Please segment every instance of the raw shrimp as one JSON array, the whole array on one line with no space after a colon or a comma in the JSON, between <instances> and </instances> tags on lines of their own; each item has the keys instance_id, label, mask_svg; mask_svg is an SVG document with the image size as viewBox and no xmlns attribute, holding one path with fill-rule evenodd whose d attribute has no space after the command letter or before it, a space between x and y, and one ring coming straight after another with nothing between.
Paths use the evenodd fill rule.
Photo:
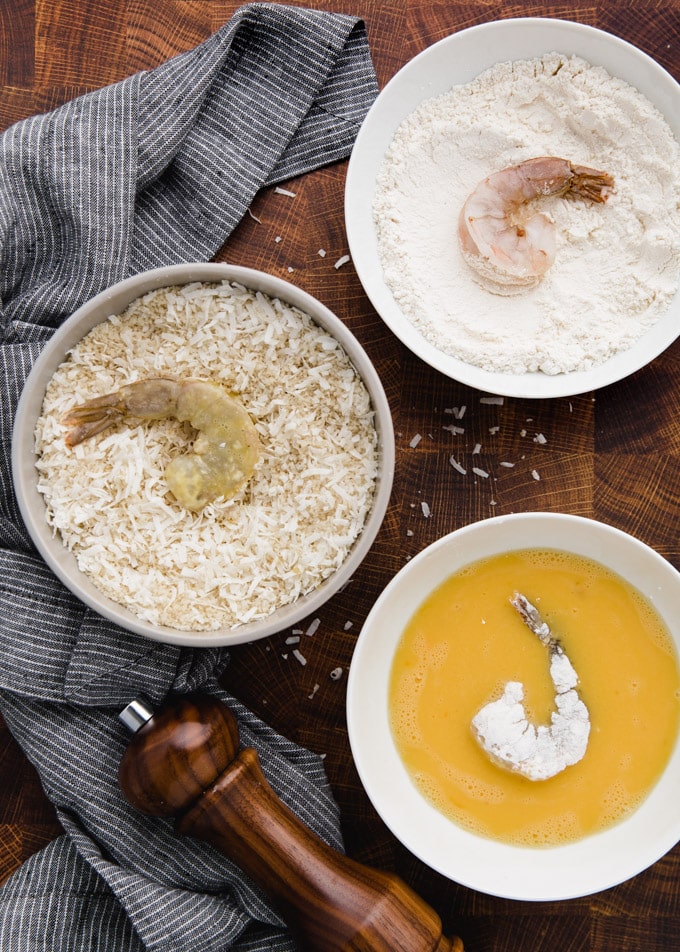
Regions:
<instances>
[{"instance_id":1,"label":"raw shrimp","mask_svg":"<svg viewBox=\"0 0 680 952\"><path fill-rule=\"evenodd\" d=\"M523 703L524 692L522 682L508 682L500 699L483 706L472 720L472 729L481 747L495 762L533 781L548 779L581 760L587 748L590 730L589 712L577 693L578 677L568 658L535 607L522 594L516 593L510 600L529 628L550 650L550 673L556 692L555 702L557 710L551 714L551 725L535 727L528 719Z\"/></svg>"},{"instance_id":2,"label":"raw shrimp","mask_svg":"<svg viewBox=\"0 0 680 952\"><path fill-rule=\"evenodd\" d=\"M550 196L566 196L598 203L606 202L615 181L609 174L555 157L537 157L493 173L483 180L466 199L459 217L458 232L464 258L489 289L500 294L515 294L537 285L554 260L556 252L556 231L554 223L544 214L533 209L532 200Z\"/></svg>"},{"instance_id":3,"label":"raw shrimp","mask_svg":"<svg viewBox=\"0 0 680 952\"><path fill-rule=\"evenodd\" d=\"M167 484L179 504L190 510L198 510L216 498L234 496L251 477L259 455L259 442L256 429L246 409L218 383L196 379L176 380L168 376L141 380L124 386L118 390L74 407L63 416L61 422L69 428L64 441L71 447L115 424L134 418L141 420L175 419L189 423L198 431L191 453L172 459L164 471Z\"/></svg>"}]
</instances>

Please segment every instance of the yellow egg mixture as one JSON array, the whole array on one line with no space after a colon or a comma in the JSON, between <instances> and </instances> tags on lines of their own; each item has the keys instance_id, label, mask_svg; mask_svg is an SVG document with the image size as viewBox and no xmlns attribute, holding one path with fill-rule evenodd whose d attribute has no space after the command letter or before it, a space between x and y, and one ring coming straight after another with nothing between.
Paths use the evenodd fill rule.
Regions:
<instances>
[{"instance_id":1,"label":"yellow egg mixture","mask_svg":"<svg viewBox=\"0 0 680 952\"><path fill-rule=\"evenodd\" d=\"M414 783L436 807L460 825L488 837L525 846L548 846L570 842L612 825L639 806L663 771L676 741L680 718L680 668L670 633L648 601L625 581L596 562L556 550L526 549L483 560L450 577L429 597L410 620L396 650L390 678L390 722L399 753ZM584 759L550 779L534 782L493 763L472 735L471 720L481 707L500 696L506 681L523 682L526 713L533 724L549 724L556 693L549 674L549 652L508 601L517 590L537 607L579 675L578 693L590 712L591 732Z\"/></svg>"}]
</instances>

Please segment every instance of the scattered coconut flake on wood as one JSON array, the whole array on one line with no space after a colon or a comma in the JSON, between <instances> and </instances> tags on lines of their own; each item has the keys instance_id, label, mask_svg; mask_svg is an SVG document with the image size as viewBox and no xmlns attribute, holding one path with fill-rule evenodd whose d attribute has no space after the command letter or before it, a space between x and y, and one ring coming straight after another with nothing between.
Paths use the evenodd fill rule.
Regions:
<instances>
[{"instance_id":1,"label":"scattered coconut flake on wood","mask_svg":"<svg viewBox=\"0 0 680 952\"><path fill-rule=\"evenodd\" d=\"M535 437L534 438L534 442L538 443L539 444L544 445L547 443L547 439L544 435L543 433L537 433Z\"/></svg>"},{"instance_id":2,"label":"scattered coconut flake on wood","mask_svg":"<svg viewBox=\"0 0 680 952\"><path fill-rule=\"evenodd\" d=\"M472 454L475 455L479 454L481 451L481 443L476 443L474 448L473 449Z\"/></svg>"},{"instance_id":3,"label":"scattered coconut flake on wood","mask_svg":"<svg viewBox=\"0 0 680 952\"><path fill-rule=\"evenodd\" d=\"M336 270L341 268L351 260L349 255L343 255L334 263L334 267Z\"/></svg>"},{"instance_id":4,"label":"scattered coconut flake on wood","mask_svg":"<svg viewBox=\"0 0 680 952\"><path fill-rule=\"evenodd\" d=\"M504 405L504 396L486 396L484 397L480 397L479 404L494 405Z\"/></svg>"},{"instance_id":5,"label":"scattered coconut flake on wood","mask_svg":"<svg viewBox=\"0 0 680 952\"><path fill-rule=\"evenodd\" d=\"M319 628L321 622L320 618L316 617L311 623L304 634L309 637L313 636Z\"/></svg>"},{"instance_id":6,"label":"scattered coconut flake on wood","mask_svg":"<svg viewBox=\"0 0 680 952\"><path fill-rule=\"evenodd\" d=\"M330 678L333 680L338 680L342 677L343 671L343 667L335 667L330 673Z\"/></svg>"},{"instance_id":7,"label":"scattered coconut flake on wood","mask_svg":"<svg viewBox=\"0 0 680 952\"><path fill-rule=\"evenodd\" d=\"M427 502L423 501L421 503L421 509L424 517L428 519L431 514L430 507Z\"/></svg>"},{"instance_id":8,"label":"scattered coconut flake on wood","mask_svg":"<svg viewBox=\"0 0 680 952\"><path fill-rule=\"evenodd\" d=\"M299 663L303 666L307 665L307 660L300 650L296 648L292 651L293 656L297 659Z\"/></svg>"},{"instance_id":9,"label":"scattered coconut flake on wood","mask_svg":"<svg viewBox=\"0 0 680 952\"><path fill-rule=\"evenodd\" d=\"M533 469L531 473L532 476L534 480L540 481L541 478L537 470Z\"/></svg>"},{"instance_id":10,"label":"scattered coconut flake on wood","mask_svg":"<svg viewBox=\"0 0 680 952\"><path fill-rule=\"evenodd\" d=\"M287 189L277 186L276 186L274 190L275 193L289 197L294 198L296 197L296 193Z\"/></svg>"},{"instance_id":11,"label":"scattered coconut flake on wood","mask_svg":"<svg viewBox=\"0 0 680 952\"><path fill-rule=\"evenodd\" d=\"M446 425L442 427L442 429L451 433L454 435L461 435L465 433L465 429L462 427L451 424L452 425Z\"/></svg>"},{"instance_id":12,"label":"scattered coconut flake on wood","mask_svg":"<svg viewBox=\"0 0 680 952\"><path fill-rule=\"evenodd\" d=\"M463 467L452 455L449 460L454 469L458 471L462 475L466 475L467 471L465 467Z\"/></svg>"},{"instance_id":13,"label":"scattered coconut flake on wood","mask_svg":"<svg viewBox=\"0 0 680 952\"><path fill-rule=\"evenodd\" d=\"M315 683L312 692L308 697L310 700L314 698L315 694L317 693L320 687L319 683Z\"/></svg>"},{"instance_id":14,"label":"scattered coconut flake on wood","mask_svg":"<svg viewBox=\"0 0 680 952\"><path fill-rule=\"evenodd\" d=\"M498 464L502 467L507 468L514 468L516 464L512 462L508 461L502 461Z\"/></svg>"},{"instance_id":15,"label":"scattered coconut flake on wood","mask_svg":"<svg viewBox=\"0 0 680 952\"><path fill-rule=\"evenodd\" d=\"M479 467L472 467L472 471L474 474L483 478L488 478L490 473Z\"/></svg>"},{"instance_id":16,"label":"scattered coconut flake on wood","mask_svg":"<svg viewBox=\"0 0 680 952\"><path fill-rule=\"evenodd\" d=\"M411 440L409 444L410 447L413 448L417 447L422 438L421 434L417 433Z\"/></svg>"},{"instance_id":17,"label":"scattered coconut flake on wood","mask_svg":"<svg viewBox=\"0 0 680 952\"><path fill-rule=\"evenodd\" d=\"M325 249L321 248L317 252L319 257L324 258L325 258L327 253Z\"/></svg>"}]
</instances>

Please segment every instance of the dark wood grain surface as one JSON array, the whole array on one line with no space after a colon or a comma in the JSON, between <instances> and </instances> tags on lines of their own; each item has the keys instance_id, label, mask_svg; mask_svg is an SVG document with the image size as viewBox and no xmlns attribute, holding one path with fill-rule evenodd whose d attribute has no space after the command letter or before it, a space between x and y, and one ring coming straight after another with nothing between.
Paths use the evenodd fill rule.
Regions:
<instances>
[{"instance_id":1,"label":"dark wood grain surface","mask_svg":"<svg viewBox=\"0 0 680 952\"><path fill-rule=\"evenodd\" d=\"M506 399L501 407L480 403L480 393L442 376L406 351L373 311L350 262L337 270L333 264L348 252L343 217L343 189L347 163L337 163L289 183L295 199L266 189L216 259L271 271L317 296L350 326L375 362L391 403L397 437L397 474L390 508L376 543L351 584L320 611L318 631L303 644L307 663L303 667L284 645L289 630L235 650L223 681L242 701L285 735L323 755L340 809L348 852L361 863L396 871L440 913L447 932L461 934L469 952L607 952L643 949L654 952L680 948L680 846L635 879L598 895L562 903L521 903L489 897L444 880L399 846L374 813L353 767L345 723L346 674L362 622L380 591L407 560L444 533L478 519L523 510L559 511L598 518L643 539L680 569L680 342L631 378L594 393L549 401ZM200 42L229 18L239 4L211 0L0 0L0 128L161 61ZM381 86L411 57L430 44L461 28L498 18L528 14L568 18L605 29L639 46L680 80L680 1L583 3L487 0L317 0L316 6L364 17ZM0 723L0 881L13 872L20 863L61 831L33 770L7 730ZM462 435L447 432L445 408L467 406ZM475 444L482 444L473 461L490 474L487 479L470 474ZM453 452L469 469L463 477L448 462ZM334 681L329 673L339 666L344 676ZM409 443L418 432L423 437L414 449ZM424 517L421 501L429 503L430 517Z\"/></svg>"}]
</instances>

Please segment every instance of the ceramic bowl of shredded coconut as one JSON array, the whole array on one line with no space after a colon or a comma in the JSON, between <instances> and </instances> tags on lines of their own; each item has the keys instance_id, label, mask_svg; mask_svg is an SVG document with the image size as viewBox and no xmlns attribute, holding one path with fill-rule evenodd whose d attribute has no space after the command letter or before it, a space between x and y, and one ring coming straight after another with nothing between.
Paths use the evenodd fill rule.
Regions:
<instances>
[{"instance_id":1,"label":"ceramic bowl of shredded coconut","mask_svg":"<svg viewBox=\"0 0 680 952\"><path fill-rule=\"evenodd\" d=\"M348 679L347 714L350 744L359 776L375 808L392 833L420 860L449 879L481 892L515 900L555 901L593 894L631 878L664 856L680 839L680 819L676 805L680 773L680 573L645 543L601 522L565 514L529 512L487 519L466 526L432 543L402 568L375 602L357 641Z\"/></svg>"},{"instance_id":2,"label":"ceramic bowl of shredded coconut","mask_svg":"<svg viewBox=\"0 0 680 952\"><path fill-rule=\"evenodd\" d=\"M640 50L608 33L563 19L517 18L483 24L449 36L414 57L383 89L362 126L349 163L345 201L348 241L358 275L378 314L409 349L445 375L494 394L523 397L557 397L589 391L622 379L646 365L677 339L680 317L680 86L663 68Z\"/></svg>"},{"instance_id":3,"label":"ceramic bowl of shredded coconut","mask_svg":"<svg viewBox=\"0 0 680 952\"><path fill-rule=\"evenodd\" d=\"M17 410L12 450L13 477L21 513L36 547L60 580L91 609L127 629L161 642L201 646L235 644L255 640L292 625L314 612L350 579L377 535L389 500L394 466L394 441L390 411L380 380L366 353L341 320L310 295L273 275L224 264L189 264L162 268L125 280L86 303L55 332L31 370Z\"/></svg>"}]
</instances>

